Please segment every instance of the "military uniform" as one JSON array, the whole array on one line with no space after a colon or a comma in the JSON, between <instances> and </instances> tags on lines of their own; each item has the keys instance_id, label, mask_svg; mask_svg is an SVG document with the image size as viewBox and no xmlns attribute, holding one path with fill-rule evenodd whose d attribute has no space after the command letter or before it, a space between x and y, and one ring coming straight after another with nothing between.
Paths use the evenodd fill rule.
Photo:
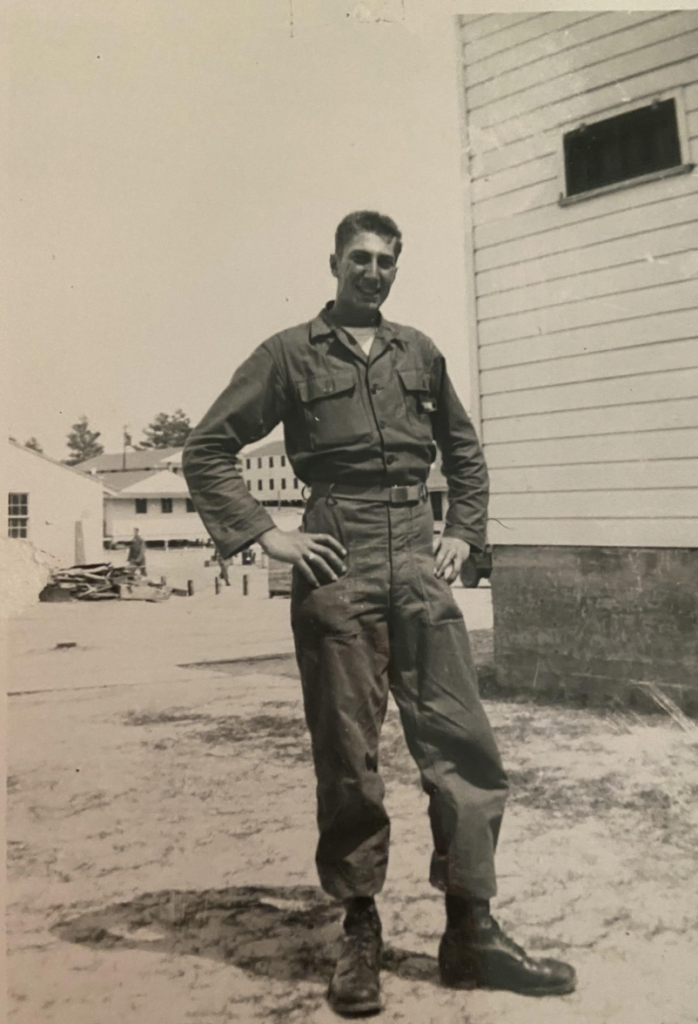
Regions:
<instances>
[{"instance_id":1,"label":"military uniform","mask_svg":"<svg viewBox=\"0 0 698 1024\"><path fill-rule=\"evenodd\" d=\"M291 616L317 778L319 840L316 860L323 888L338 899L376 894L383 885L388 857L389 821L383 803L384 788L379 772L379 736L390 689L399 708L406 739L428 796L434 844L430 878L442 891L487 899L495 893L494 852L508 785L489 724L481 705L464 622L447 582L434 576L433 521L425 483L439 446L449 487L449 505L444 532L480 549L484 546L488 489L487 472L475 431L449 380L443 358L431 340L414 329L381 320L368 357L345 330L332 324L328 307L317 318L269 338L240 366L228 387L188 438L182 465L195 505L224 558L243 548L275 524L247 490L236 458L243 447L266 436L280 421L284 425L286 450L295 473L310 489L303 530L334 535L347 548L346 574L315 588L294 568Z\"/></svg>"}]
</instances>

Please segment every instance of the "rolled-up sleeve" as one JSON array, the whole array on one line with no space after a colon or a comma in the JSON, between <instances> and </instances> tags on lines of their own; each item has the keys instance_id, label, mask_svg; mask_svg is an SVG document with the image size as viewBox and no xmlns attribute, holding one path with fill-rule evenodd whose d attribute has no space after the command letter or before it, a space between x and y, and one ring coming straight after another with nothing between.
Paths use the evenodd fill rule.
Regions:
<instances>
[{"instance_id":1,"label":"rolled-up sleeve","mask_svg":"<svg viewBox=\"0 0 698 1024\"><path fill-rule=\"evenodd\" d=\"M443 535L461 538L477 550L483 550L486 542L487 513L489 497L489 478L483 453L474 427L459 399L448 375L444 359L440 355L435 365L437 405L433 418L435 439L442 453L443 471L448 483L448 508Z\"/></svg>"},{"instance_id":2,"label":"rolled-up sleeve","mask_svg":"<svg viewBox=\"0 0 698 1024\"><path fill-rule=\"evenodd\" d=\"M243 479L238 454L243 447L264 437L282 420L284 396L278 369L269 343L265 342L237 370L230 383L190 435L184 448L182 467L195 507L221 555L226 558L246 547L262 533L275 526L271 516L250 494Z\"/></svg>"}]
</instances>

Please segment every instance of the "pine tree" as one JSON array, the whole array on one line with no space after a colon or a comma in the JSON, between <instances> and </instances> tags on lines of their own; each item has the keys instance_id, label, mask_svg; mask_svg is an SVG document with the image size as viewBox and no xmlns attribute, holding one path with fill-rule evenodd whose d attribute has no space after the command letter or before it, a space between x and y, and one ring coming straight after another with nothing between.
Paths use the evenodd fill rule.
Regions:
<instances>
[{"instance_id":1,"label":"pine tree","mask_svg":"<svg viewBox=\"0 0 698 1024\"><path fill-rule=\"evenodd\" d=\"M83 415L73 427L67 438L67 445L72 455L65 461L69 465L75 465L102 454L104 450L103 446L97 442L101 432L92 431L89 426L87 417Z\"/></svg>"},{"instance_id":2,"label":"pine tree","mask_svg":"<svg viewBox=\"0 0 698 1024\"><path fill-rule=\"evenodd\" d=\"M141 447L159 449L173 447L183 447L192 428L189 418L181 409L177 409L172 415L163 412L157 415L143 432L146 438Z\"/></svg>"}]
</instances>

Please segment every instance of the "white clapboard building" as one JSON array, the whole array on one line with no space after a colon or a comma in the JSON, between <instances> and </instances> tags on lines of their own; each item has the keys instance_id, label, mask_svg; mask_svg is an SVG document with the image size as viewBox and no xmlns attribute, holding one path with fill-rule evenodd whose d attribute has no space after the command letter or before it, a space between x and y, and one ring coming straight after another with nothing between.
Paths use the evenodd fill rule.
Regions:
<instances>
[{"instance_id":1,"label":"white clapboard building","mask_svg":"<svg viewBox=\"0 0 698 1024\"><path fill-rule=\"evenodd\" d=\"M10 543L29 545L40 560L50 567L67 567L77 563L93 563L102 560L103 503L101 481L84 474L77 469L55 461L10 439L5 454L5 472L7 488L7 525L5 535Z\"/></svg>"},{"instance_id":2,"label":"white clapboard building","mask_svg":"<svg viewBox=\"0 0 698 1024\"><path fill-rule=\"evenodd\" d=\"M493 480L489 539L494 545L493 591L497 669L503 683L517 688L563 692L588 700L610 696L639 701L657 684L684 707L698 709L698 171L698 10L618 12L582 11L467 15L457 19L462 71L463 160L469 300L468 338L472 359L473 403Z\"/></svg>"}]
</instances>

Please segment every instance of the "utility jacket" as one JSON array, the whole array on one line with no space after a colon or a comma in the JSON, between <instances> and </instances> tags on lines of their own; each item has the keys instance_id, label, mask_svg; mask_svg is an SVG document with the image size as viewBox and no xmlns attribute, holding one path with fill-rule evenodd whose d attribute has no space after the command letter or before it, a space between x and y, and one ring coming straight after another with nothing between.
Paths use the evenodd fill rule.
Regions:
<instances>
[{"instance_id":1,"label":"utility jacket","mask_svg":"<svg viewBox=\"0 0 698 1024\"><path fill-rule=\"evenodd\" d=\"M274 524L269 514L246 489L237 455L244 446L264 438L278 423L283 422L286 451L296 476L307 485L316 482L373 486L406 485L425 482L439 447L448 484L448 507L444 535L460 537L476 549L484 548L488 497L488 476L482 452L473 426L458 398L447 374L445 360L429 337L412 328L381 320L368 358L347 332L331 323L328 306L314 320L280 332L262 343L237 370L228 386L190 435L183 453L183 469L194 504L223 558L243 549Z\"/></svg>"}]
</instances>

